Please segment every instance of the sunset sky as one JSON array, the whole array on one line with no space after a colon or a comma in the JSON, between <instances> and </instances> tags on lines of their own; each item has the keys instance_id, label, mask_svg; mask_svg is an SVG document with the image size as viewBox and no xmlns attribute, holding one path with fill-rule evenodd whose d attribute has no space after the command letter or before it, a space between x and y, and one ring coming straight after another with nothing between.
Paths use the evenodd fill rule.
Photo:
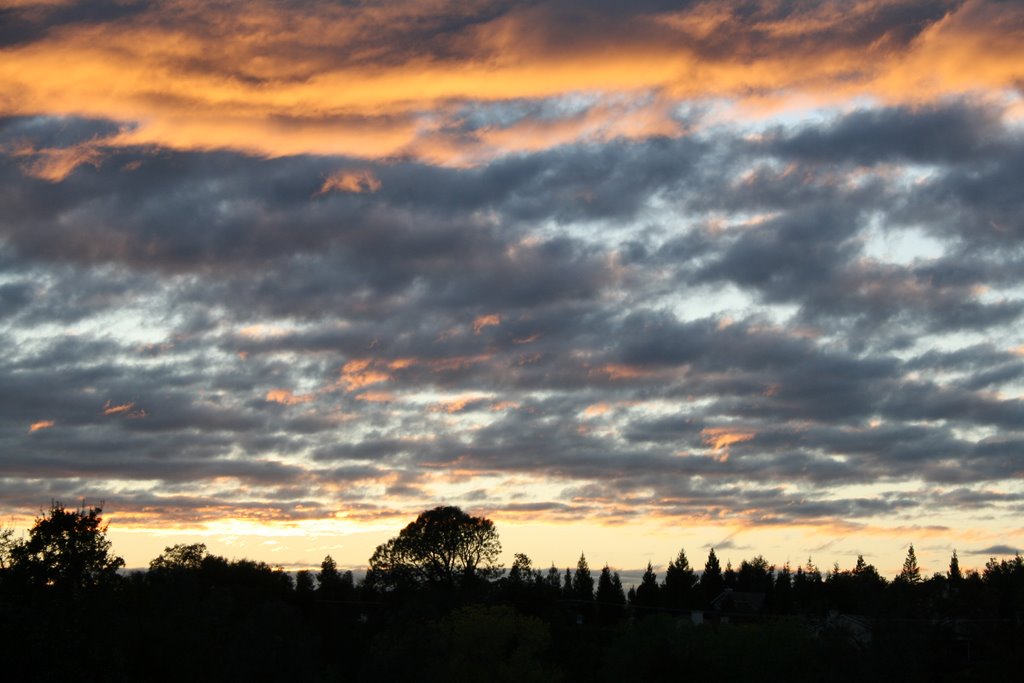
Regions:
<instances>
[{"instance_id":1,"label":"sunset sky","mask_svg":"<svg viewBox=\"0 0 1024 683\"><path fill-rule=\"evenodd\" d=\"M944 570L954 547L967 567L1024 546L1024 4L994 0L460 1L0 0L0 522L23 530L49 501L103 503L115 551L140 568L172 543L205 542L214 553L296 567L315 565L329 552L341 566L357 567L422 509L449 503L495 520L506 552L565 567L585 551L592 566L662 566L681 549L701 568L710 546L735 564L760 552L771 562L851 567L860 553L891 578L913 542L925 573Z\"/></svg>"}]
</instances>

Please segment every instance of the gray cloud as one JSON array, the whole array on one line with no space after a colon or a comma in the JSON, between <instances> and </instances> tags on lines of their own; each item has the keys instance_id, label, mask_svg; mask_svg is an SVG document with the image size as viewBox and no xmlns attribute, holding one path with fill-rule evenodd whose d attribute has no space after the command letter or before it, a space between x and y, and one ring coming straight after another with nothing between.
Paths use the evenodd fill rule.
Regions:
<instances>
[{"instance_id":1,"label":"gray cloud","mask_svg":"<svg viewBox=\"0 0 1024 683\"><path fill-rule=\"evenodd\" d=\"M105 497L135 511L154 505L175 520L216 504L298 519L360 504L368 517L430 494L431 473L458 471L496 477L544 476L561 491L538 501L468 482L464 498L510 514L549 513L566 519L611 511L625 519L646 514L777 524L914 518L933 510L1004 512L1021 501L989 486L1017 477L1024 425L1019 389L1024 367L1016 328L1022 311L1019 182L1024 145L992 109L954 102L925 108L866 110L751 137L724 126L684 137L569 145L502 158L477 168L440 168L399 159L384 163L312 156L265 159L227 152L205 153L136 148L109 150L56 183L34 177L12 144L55 149L103 139L117 124L79 119L16 118L0 122L0 320L6 356L0 360L0 444L5 464L0 496L7 506L26 506L28 489L58 498L103 494L103 479L120 482ZM894 236L920 230L941 244L942 255L900 261L870 255L868 244L879 228ZM375 193L318 193L328 175L346 167L367 170L382 184ZM908 25L884 39L906 43L938 17L930 3L903 3ZM466 124L469 135L489 117L543 115L544 103L502 103ZM921 481L921 492L844 496L836 486ZM860 20L842 40L879 39L895 8ZM342 375L352 361L379 375L347 386ZM910 174L909 163L929 166L913 184L890 179L891 166ZM756 53L771 37L751 34L738 47Z\"/></svg>"}]
</instances>

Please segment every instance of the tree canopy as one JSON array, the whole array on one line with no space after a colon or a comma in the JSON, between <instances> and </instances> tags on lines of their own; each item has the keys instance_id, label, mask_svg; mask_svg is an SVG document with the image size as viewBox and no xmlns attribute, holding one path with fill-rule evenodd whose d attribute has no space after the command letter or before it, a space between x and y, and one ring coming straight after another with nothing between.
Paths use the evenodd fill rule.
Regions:
<instances>
[{"instance_id":1,"label":"tree canopy","mask_svg":"<svg viewBox=\"0 0 1024 683\"><path fill-rule=\"evenodd\" d=\"M14 543L9 552L11 568L30 583L39 586L49 586L73 594L85 589L111 584L118 578L117 570L124 566L124 559L111 554L111 543L106 537L107 526L102 522L100 506L68 510L59 502L54 501L31 528L27 539Z\"/></svg>"},{"instance_id":2,"label":"tree canopy","mask_svg":"<svg viewBox=\"0 0 1024 683\"><path fill-rule=\"evenodd\" d=\"M423 512L400 532L398 536L377 547L370 561L368 580L383 587L397 587L410 584L435 583L454 585L478 578L485 578L495 574L498 569L496 562L501 551L500 542L492 520L471 516L455 506L442 506Z\"/></svg>"}]
</instances>

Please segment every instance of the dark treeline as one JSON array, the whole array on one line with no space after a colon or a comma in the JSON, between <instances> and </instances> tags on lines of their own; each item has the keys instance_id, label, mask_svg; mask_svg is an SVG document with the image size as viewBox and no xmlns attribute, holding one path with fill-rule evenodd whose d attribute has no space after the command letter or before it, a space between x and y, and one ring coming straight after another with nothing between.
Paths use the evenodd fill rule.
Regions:
<instances>
[{"instance_id":1,"label":"dark treeline","mask_svg":"<svg viewBox=\"0 0 1024 683\"><path fill-rule=\"evenodd\" d=\"M955 552L946 571L923 577L911 546L900 574L889 581L860 557L853 568L776 567L760 556L723 568L713 549L698 568L681 549L660 579L650 564L639 585L625 590L617 571L591 569L582 554L575 568L537 568L526 554L517 554L507 571L496 564L501 548L493 523L449 506L426 511L373 554L365 577L358 582L327 556L318 571L290 574L260 562L227 559L209 553L203 544L171 545L143 571L124 573L122 560L112 553L99 507L70 510L54 502L22 540L0 532L0 635L8 680L151 681L260 680L563 681L677 680L698 676L728 680L798 676L804 680L1015 680L1024 630L1024 560L1018 555L1011 560L990 560L981 572L961 571Z\"/></svg>"}]
</instances>

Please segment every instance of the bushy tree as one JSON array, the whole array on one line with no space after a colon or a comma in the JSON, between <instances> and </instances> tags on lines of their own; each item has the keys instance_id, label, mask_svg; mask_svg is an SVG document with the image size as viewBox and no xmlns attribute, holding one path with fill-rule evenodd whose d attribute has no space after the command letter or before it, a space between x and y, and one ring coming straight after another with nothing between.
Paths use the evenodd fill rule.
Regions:
<instances>
[{"instance_id":1,"label":"bushy tree","mask_svg":"<svg viewBox=\"0 0 1024 683\"><path fill-rule=\"evenodd\" d=\"M514 585L528 585L534 583L534 572L532 566L532 562L528 556L522 553L516 553L511 567L506 578L508 583Z\"/></svg>"},{"instance_id":2,"label":"bushy tree","mask_svg":"<svg viewBox=\"0 0 1024 683\"><path fill-rule=\"evenodd\" d=\"M295 588L297 595L307 598L314 594L315 586L313 575L309 570L301 570L296 573L295 582Z\"/></svg>"},{"instance_id":3,"label":"bushy tree","mask_svg":"<svg viewBox=\"0 0 1024 683\"><path fill-rule=\"evenodd\" d=\"M499 570L495 563L502 549L493 522L485 518L472 516L453 506L444 506L423 512L412 522L400 531L398 536L377 547L370 561L368 580L384 588L422 584L462 585L475 579L493 577Z\"/></svg>"},{"instance_id":4,"label":"bushy tree","mask_svg":"<svg viewBox=\"0 0 1024 683\"><path fill-rule=\"evenodd\" d=\"M48 586L66 593L74 594L93 588L112 585L118 578L118 569L124 566L124 560L111 553L111 544L106 536L107 526L102 522L100 506L70 510L55 501L35 522L26 540L15 542L10 550L10 564L15 575L35 586Z\"/></svg>"},{"instance_id":5,"label":"bushy tree","mask_svg":"<svg viewBox=\"0 0 1024 683\"><path fill-rule=\"evenodd\" d=\"M155 572L181 570L199 570L202 566L204 561L209 555L206 545L202 543L178 544L166 547L163 553L150 562L150 570Z\"/></svg>"},{"instance_id":6,"label":"bushy tree","mask_svg":"<svg viewBox=\"0 0 1024 683\"><path fill-rule=\"evenodd\" d=\"M16 543L14 536L14 529L10 527L0 528L0 571L8 569L11 563L11 554Z\"/></svg>"},{"instance_id":7,"label":"bushy tree","mask_svg":"<svg viewBox=\"0 0 1024 683\"><path fill-rule=\"evenodd\" d=\"M769 564L763 556L759 555L749 560L742 560L736 578L737 589L741 591L770 593L773 587L775 567Z\"/></svg>"}]
</instances>

